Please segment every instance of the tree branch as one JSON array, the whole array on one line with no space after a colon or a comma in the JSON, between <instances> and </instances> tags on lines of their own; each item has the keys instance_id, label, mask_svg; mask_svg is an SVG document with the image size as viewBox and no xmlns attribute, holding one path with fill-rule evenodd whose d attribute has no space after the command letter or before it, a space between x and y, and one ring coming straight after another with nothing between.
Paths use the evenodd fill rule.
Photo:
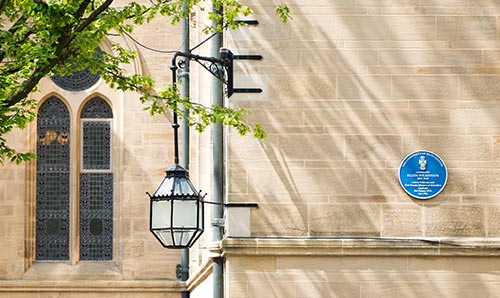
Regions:
<instances>
[{"instance_id":1,"label":"tree branch","mask_svg":"<svg viewBox=\"0 0 500 298\"><path fill-rule=\"evenodd\" d=\"M75 49L64 51L72 40L74 39L75 35L74 33L82 31L98 18L98 16L108 8L112 4L113 0L107 0L99 7L91 13L89 17L72 32L70 24L66 29L62 35L57 40L55 52L56 57L49 60L47 64L37 67L32 73L20 86L17 90L9 95L4 102L8 106L16 104L29 95L33 88L35 88L39 81L51 71L53 67L66 58L71 54L75 52ZM80 17L84 14L86 8L90 2L86 0L80 5L78 12L81 14Z\"/></svg>"},{"instance_id":2,"label":"tree branch","mask_svg":"<svg viewBox=\"0 0 500 298\"><path fill-rule=\"evenodd\" d=\"M75 32L80 32L82 31L98 18L101 13L102 13L112 4L113 0L107 0L89 15L82 24L79 25L75 30Z\"/></svg>"},{"instance_id":3,"label":"tree branch","mask_svg":"<svg viewBox=\"0 0 500 298\"><path fill-rule=\"evenodd\" d=\"M16 21L7 31L10 35L15 35L16 31L23 27L26 24L27 18L23 13ZM0 62L2 62L5 58L5 51L0 49ZM26 40L33 32L32 30L27 30L23 40ZM0 40L0 46L6 43L5 39L1 39L3 40ZM21 41L17 41L15 42L19 42Z\"/></svg>"},{"instance_id":4,"label":"tree branch","mask_svg":"<svg viewBox=\"0 0 500 298\"><path fill-rule=\"evenodd\" d=\"M30 76L27 80L25 80L17 90L6 98L5 103L7 106L11 106L21 101L28 96L30 92L34 89L41 79L47 75L58 63L66 58L70 55L75 53L79 49L73 49L63 52L67 45L69 41L69 37L67 37L60 42L56 51L57 57L49 60L47 64L37 68Z\"/></svg>"},{"instance_id":5,"label":"tree branch","mask_svg":"<svg viewBox=\"0 0 500 298\"><path fill-rule=\"evenodd\" d=\"M31 75L28 79L24 81L18 89L7 97L5 101L5 105L11 106L19 102L28 96L29 94L36 86L43 77L48 74L50 70L57 62L54 62L42 67L37 68Z\"/></svg>"},{"instance_id":6,"label":"tree branch","mask_svg":"<svg viewBox=\"0 0 500 298\"><path fill-rule=\"evenodd\" d=\"M17 90L9 95L4 102L9 106L13 105L19 102L28 96L30 92L34 89L41 79L47 75L58 63L76 51L76 49L65 51L63 50L67 48L67 46L73 37L68 34L71 30L65 30L65 34L62 34L58 39L56 50L55 52L56 56L55 58L49 60L47 64L40 66L32 72L29 78L25 80Z\"/></svg>"},{"instance_id":7,"label":"tree branch","mask_svg":"<svg viewBox=\"0 0 500 298\"><path fill-rule=\"evenodd\" d=\"M1 73L0 77L11 75L22 70L23 66L21 65L17 65L16 67L8 68L10 67L5 67L5 69L2 69L0 73Z\"/></svg>"},{"instance_id":8,"label":"tree branch","mask_svg":"<svg viewBox=\"0 0 500 298\"><path fill-rule=\"evenodd\" d=\"M82 17L85 12L86 9L91 2L93 3L93 1L91 0L84 0L80 5L78 10L75 15L76 15L76 18L79 19Z\"/></svg>"},{"instance_id":9,"label":"tree branch","mask_svg":"<svg viewBox=\"0 0 500 298\"><path fill-rule=\"evenodd\" d=\"M7 1L5 0L0 0L0 13L1 13Z\"/></svg>"}]
</instances>

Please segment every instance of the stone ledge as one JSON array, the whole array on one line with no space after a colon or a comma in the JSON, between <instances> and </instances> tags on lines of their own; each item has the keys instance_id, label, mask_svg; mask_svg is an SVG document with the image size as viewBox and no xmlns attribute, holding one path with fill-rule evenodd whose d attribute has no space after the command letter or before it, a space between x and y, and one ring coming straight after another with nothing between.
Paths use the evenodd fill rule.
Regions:
<instances>
[{"instance_id":1,"label":"stone ledge","mask_svg":"<svg viewBox=\"0 0 500 298\"><path fill-rule=\"evenodd\" d=\"M226 238L221 243L220 250L221 256L252 255L258 256L275 255L321 255L332 256L339 255L352 256L356 255L397 256L500 256L500 238L417 238L298 238Z\"/></svg>"},{"instance_id":2,"label":"stone ledge","mask_svg":"<svg viewBox=\"0 0 500 298\"><path fill-rule=\"evenodd\" d=\"M73 265L68 262L34 262L27 270L24 275L23 279L30 280L74 280L78 279L85 280L123 280L121 269L113 262L83 262Z\"/></svg>"},{"instance_id":3,"label":"stone ledge","mask_svg":"<svg viewBox=\"0 0 500 298\"><path fill-rule=\"evenodd\" d=\"M163 280L145 281L130 280L112 281L84 281L80 280L68 281L27 280L2 280L0 283L0 292L173 292L175 293L187 290L184 282Z\"/></svg>"},{"instance_id":4,"label":"stone ledge","mask_svg":"<svg viewBox=\"0 0 500 298\"><path fill-rule=\"evenodd\" d=\"M196 270L197 271L191 272L190 278L186 282L188 291L192 291L208 278L212 273L213 269L212 265L214 256L211 256L203 262Z\"/></svg>"}]
</instances>

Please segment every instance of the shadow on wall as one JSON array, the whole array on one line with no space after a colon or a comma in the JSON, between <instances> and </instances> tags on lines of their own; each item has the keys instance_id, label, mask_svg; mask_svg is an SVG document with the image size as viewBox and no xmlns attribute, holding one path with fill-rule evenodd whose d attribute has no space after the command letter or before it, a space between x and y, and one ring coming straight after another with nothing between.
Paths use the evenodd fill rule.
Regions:
<instances>
[{"instance_id":1,"label":"shadow on wall","mask_svg":"<svg viewBox=\"0 0 500 298\"><path fill-rule=\"evenodd\" d=\"M180 261L179 251L165 249L151 233L149 229L150 212L149 207L150 200L145 191L153 193L166 176L164 170L173 164L173 140L171 124L171 115L150 116L148 112L139 107L140 102L138 101L127 107L128 119L125 125L124 146L125 150L124 157L124 167L122 180L123 186L122 212L120 222L122 227L121 246L123 273L131 279L165 279L177 281L175 267ZM142 123L138 127L136 123Z\"/></svg>"},{"instance_id":2,"label":"shadow on wall","mask_svg":"<svg viewBox=\"0 0 500 298\"><path fill-rule=\"evenodd\" d=\"M272 4L252 0L259 26L234 32L228 42L235 53L263 54L263 62L239 64L239 74L251 83L268 90L260 95L238 95L231 99L233 105L251 110L248 121L263 124L269 136L263 142L231 132L229 139L229 200L234 201L259 201L259 209L252 210L252 235L259 237L437 237L499 237L500 204L499 155L498 80L500 75L497 13L500 7L496 1L379 0L310 2L289 0L293 19L288 25L279 25L274 18ZM254 268L249 265L231 277L230 290L243 293L248 297L306 297L421 297L430 293L438 297L495 296L489 281L499 279L498 271L478 264L499 261L494 258L355 257L277 257L264 260L271 268ZM429 201L418 201L407 196L399 185L397 173L400 162L408 153L422 149L434 151L445 160L449 171L448 183L443 193Z\"/></svg>"},{"instance_id":3,"label":"shadow on wall","mask_svg":"<svg viewBox=\"0 0 500 298\"><path fill-rule=\"evenodd\" d=\"M500 194L498 151L497 82L499 73L496 12L499 4L487 0L478 5L463 1L452 7L437 1L333 1L314 4L289 1L294 19L287 25L276 24L271 5L256 1L255 16L260 25L233 33L229 45L238 53L263 54L265 60L238 66L239 76L255 79L252 83L268 85L262 95L236 95L231 100L233 105L250 109L249 122L262 123L270 136L261 142L231 132L229 158L230 200L259 200L261 208L252 213L252 234L256 236L328 236L439 237L497 237L500 233L500 225L493 221L487 221L487 213L499 220L500 210L494 198ZM400 162L406 154L419 149L433 150L444 159L449 169L449 180L444 192L432 200L416 201L407 196L398 184L397 172Z\"/></svg>"},{"instance_id":4,"label":"shadow on wall","mask_svg":"<svg viewBox=\"0 0 500 298\"><path fill-rule=\"evenodd\" d=\"M472 264L491 262L490 258L449 258L376 256L348 256L326 257L310 256L306 258L290 256L283 256L275 259L268 257L256 257L252 260L228 259L229 264L235 263L242 268L248 269L240 271L236 270L230 274L231 278L228 284L229 292L240 297L360 297L364 298L387 297L424 297L431 294L435 297L495 297L495 292L490 285L491 281L498 280L498 272L491 271L482 273L472 272L480 267ZM250 263L268 263L264 270L253 267ZM433 269L423 270L423 265ZM269 266L275 266L273 271Z\"/></svg>"}]
</instances>

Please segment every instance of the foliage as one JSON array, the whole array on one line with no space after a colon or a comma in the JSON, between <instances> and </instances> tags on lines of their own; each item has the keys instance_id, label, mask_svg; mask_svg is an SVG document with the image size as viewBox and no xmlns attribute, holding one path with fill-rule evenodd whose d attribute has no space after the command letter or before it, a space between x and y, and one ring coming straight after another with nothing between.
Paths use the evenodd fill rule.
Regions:
<instances>
[{"instance_id":1,"label":"foliage","mask_svg":"<svg viewBox=\"0 0 500 298\"><path fill-rule=\"evenodd\" d=\"M211 3L216 7L224 7L224 14L209 14L209 18L222 24L215 30L221 30L226 27L234 28L243 25L236 20L239 15L247 15L252 11L235 0L152 0L146 5L135 2L130 2L120 7L113 6L114 0L0 0L0 163L6 158L17 163L33 157L33 153L20 153L9 146L4 136L15 128L24 128L26 124L34 119L36 103L29 99L29 94L36 90L38 84L43 77L54 75L63 76L88 67L93 73L99 73L109 85L120 90L141 92L143 102L149 103L149 108L152 113L162 112L166 109L177 109L178 103L184 103L192 109L194 117L189 118L195 128L201 131L210 124L220 121L224 124L235 127L242 135L253 129L255 135L259 137L265 136L259 125L252 128L243 122L245 111L215 106L205 107L192 103L188 99L179 97L177 87L173 86L168 90L156 92L154 78L137 75L127 75L121 66L130 62L135 58L136 53L126 50L117 44L113 45L113 54L102 51L96 55L95 51L108 34L130 34L135 28L159 15L169 16L174 25L194 9L200 9L204 4ZM284 22L288 18L289 12L286 6L279 5L277 12Z\"/></svg>"},{"instance_id":2,"label":"foliage","mask_svg":"<svg viewBox=\"0 0 500 298\"><path fill-rule=\"evenodd\" d=\"M289 7L283 4L281 4L277 6L276 11L277 15L279 16L282 21L282 22L286 23L291 17L290 15L290 11Z\"/></svg>"},{"instance_id":3,"label":"foliage","mask_svg":"<svg viewBox=\"0 0 500 298\"><path fill-rule=\"evenodd\" d=\"M258 124L251 126L244 122L244 118L248 111L244 109L237 109L214 105L207 107L190 101L189 98L181 97L176 84L173 84L168 87L160 91L158 96L150 97L150 104L147 108L152 115L160 113L168 109L176 112L182 117L187 118L189 122L197 131L202 132L210 125L220 122L224 125L234 127L242 136L252 131L255 138L265 138L266 134L262 127ZM179 107L184 106L189 110L189 114L185 114L184 110Z\"/></svg>"}]
</instances>

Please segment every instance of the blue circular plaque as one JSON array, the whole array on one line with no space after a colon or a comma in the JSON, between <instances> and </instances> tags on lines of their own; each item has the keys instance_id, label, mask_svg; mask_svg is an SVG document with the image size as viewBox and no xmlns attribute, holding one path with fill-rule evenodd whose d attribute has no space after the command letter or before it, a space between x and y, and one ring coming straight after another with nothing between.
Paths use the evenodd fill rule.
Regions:
<instances>
[{"instance_id":1,"label":"blue circular plaque","mask_svg":"<svg viewBox=\"0 0 500 298\"><path fill-rule=\"evenodd\" d=\"M399 180L400 184L406 193L414 198L423 200L432 198L438 195L444 188L446 184L448 175L446 166L441 158L436 154L430 151L420 150L411 153L405 157L401 163L399 170Z\"/></svg>"}]
</instances>

